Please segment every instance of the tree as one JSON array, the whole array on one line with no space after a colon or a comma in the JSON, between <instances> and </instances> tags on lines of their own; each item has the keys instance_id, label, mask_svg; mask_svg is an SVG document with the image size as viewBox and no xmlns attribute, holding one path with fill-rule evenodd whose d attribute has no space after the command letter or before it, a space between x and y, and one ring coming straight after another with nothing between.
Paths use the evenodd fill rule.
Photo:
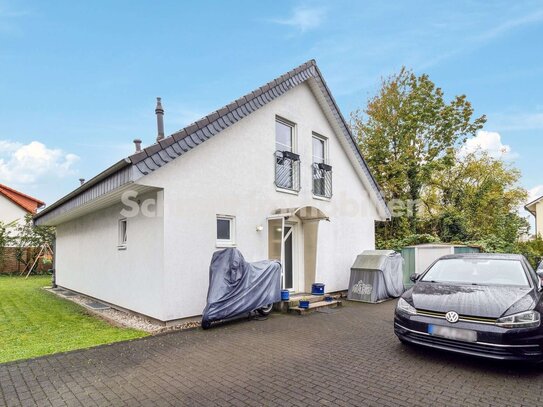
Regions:
<instances>
[{"instance_id":1,"label":"tree","mask_svg":"<svg viewBox=\"0 0 543 407\"><path fill-rule=\"evenodd\" d=\"M13 227L15 232L9 240L10 245L15 247L15 256L18 261L28 267L33 265L42 247L47 244L52 248L55 235L55 230L53 227L43 226L34 226L32 216L30 214L25 217L24 222L20 223Z\"/></svg>"},{"instance_id":2,"label":"tree","mask_svg":"<svg viewBox=\"0 0 543 407\"><path fill-rule=\"evenodd\" d=\"M519 243L519 234L528 228L527 221L518 214L518 208L526 201L527 193L519 184L520 172L506 161L478 151L468 154L463 147L467 138L475 136L486 120L485 115L474 119L473 108L464 95L454 97L449 103L445 99L442 91L425 75L418 76L403 67L399 73L383 80L379 92L368 101L367 107L352 114L353 133L357 136L360 149L384 192L389 205L398 199L404 209L409 201L419 203L418 210L413 213L394 213L391 221L377 224L376 245L380 248L398 248L407 243L419 243L435 241L478 244L486 251L527 253L533 261L543 255L543 244L539 242L523 245Z\"/></svg>"},{"instance_id":3,"label":"tree","mask_svg":"<svg viewBox=\"0 0 543 407\"><path fill-rule=\"evenodd\" d=\"M485 116L473 119L473 108L464 95L454 97L449 103L445 101L443 91L432 82L427 75L416 76L412 71L402 68L399 73L383 80L378 94L369 100L367 107L363 112L357 111L352 114L354 134L357 136L359 147L382 188L388 201L396 200L418 202L429 178L437 171L441 171L454 165L457 146L481 129L486 120ZM390 223L379 227L384 236L400 238L409 234L419 233L416 213L412 216L395 216Z\"/></svg>"},{"instance_id":4,"label":"tree","mask_svg":"<svg viewBox=\"0 0 543 407\"><path fill-rule=\"evenodd\" d=\"M437 171L432 174L422 195L424 214L428 228L444 242L465 241L475 241L492 237L512 245L516 244L520 233L527 225L527 221L518 215L517 210L527 199L527 191L519 185L520 172L502 159L494 158L481 150L468 154L457 153L455 165L442 171Z\"/></svg>"}]
</instances>

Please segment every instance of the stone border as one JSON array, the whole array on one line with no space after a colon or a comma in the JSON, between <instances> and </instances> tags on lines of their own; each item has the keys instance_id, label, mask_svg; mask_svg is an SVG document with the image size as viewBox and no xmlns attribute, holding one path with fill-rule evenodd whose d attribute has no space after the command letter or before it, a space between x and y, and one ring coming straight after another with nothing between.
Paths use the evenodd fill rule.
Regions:
<instances>
[{"instance_id":1,"label":"stone border","mask_svg":"<svg viewBox=\"0 0 543 407\"><path fill-rule=\"evenodd\" d=\"M62 288L54 289L50 287L43 287L44 290L55 295L60 298L70 301L79 305L90 315L95 316L104 320L110 324L119 327L136 329L155 335L167 332L194 329L200 327L200 321L196 319L192 319L176 324L167 326L163 324L156 322L142 316L122 311L105 304L106 308L98 310L89 306L88 303L95 302L100 302L93 298ZM63 295L63 291L71 293L69 296Z\"/></svg>"}]
</instances>

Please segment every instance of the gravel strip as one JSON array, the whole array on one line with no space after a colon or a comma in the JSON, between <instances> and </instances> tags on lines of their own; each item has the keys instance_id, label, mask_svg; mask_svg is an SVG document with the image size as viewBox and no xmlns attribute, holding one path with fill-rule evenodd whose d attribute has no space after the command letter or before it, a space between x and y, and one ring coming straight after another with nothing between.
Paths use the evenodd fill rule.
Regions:
<instances>
[{"instance_id":1,"label":"gravel strip","mask_svg":"<svg viewBox=\"0 0 543 407\"><path fill-rule=\"evenodd\" d=\"M110 307L106 309L99 310L91 308L86 304L97 301L88 297L66 290L54 290L49 287L45 287L46 290L62 298L78 304L82 306L91 314L95 315L104 319L110 323L117 326L131 328L144 331L154 335L165 332L173 331L196 328L200 326L200 320L191 320L176 325L166 326L148 319L144 317L115 309ZM67 293L71 293L68 295L63 295Z\"/></svg>"}]
</instances>

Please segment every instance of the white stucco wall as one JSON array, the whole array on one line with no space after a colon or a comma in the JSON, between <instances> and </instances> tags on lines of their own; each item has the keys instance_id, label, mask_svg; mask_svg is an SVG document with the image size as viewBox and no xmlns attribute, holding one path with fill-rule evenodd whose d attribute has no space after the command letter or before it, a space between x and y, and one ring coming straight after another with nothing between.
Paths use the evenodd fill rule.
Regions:
<instances>
[{"instance_id":1,"label":"white stucco wall","mask_svg":"<svg viewBox=\"0 0 543 407\"><path fill-rule=\"evenodd\" d=\"M321 221L319 230L316 280L325 283L327 291L347 289L350 268L357 254L366 249L374 249L374 220L378 218L376 209L310 88L304 84L295 88L166 166L141 179L138 183L164 188L164 314L167 320L202 314L208 286L208 268L212 254L216 249L216 214L236 216L236 245L250 262L267 258L267 217L277 209L305 206L316 206L330 216L330 222ZM274 184L275 119L276 114L296 124L297 150L301 157L301 191L296 195L278 192ZM329 201L315 199L312 194L312 131L329 138L329 162L333 167L333 198ZM256 232L257 225L263 225L264 231Z\"/></svg>"},{"instance_id":2,"label":"white stucco wall","mask_svg":"<svg viewBox=\"0 0 543 407\"><path fill-rule=\"evenodd\" d=\"M538 235L543 238L543 202L538 202L536 205L536 211L535 230Z\"/></svg>"},{"instance_id":3,"label":"white stucco wall","mask_svg":"<svg viewBox=\"0 0 543 407\"><path fill-rule=\"evenodd\" d=\"M124 217L121 213L123 207L119 204L95 212L63 224L57 226L56 255L56 281L58 285L161 320L165 318L163 290L164 286L163 269L164 264L163 219L160 215L152 217L143 216L140 212L137 216L127 218L128 239L126 250L118 250L118 220ZM141 196L142 201L148 198L156 198L155 194ZM163 204L158 200L158 206Z\"/></svg>"},{"instance_id":4,"label":"white stucco wall","mask_svg":"<svg viewBox=\"0 0 543 407\"><path fill-rule=\"evenodd\" d=\"M9 199L2 195L0 195L0 222L7 224L12 222L18 220L24 219L27 213L24 209L19 206Z\"/></svg>"}]
</instances>

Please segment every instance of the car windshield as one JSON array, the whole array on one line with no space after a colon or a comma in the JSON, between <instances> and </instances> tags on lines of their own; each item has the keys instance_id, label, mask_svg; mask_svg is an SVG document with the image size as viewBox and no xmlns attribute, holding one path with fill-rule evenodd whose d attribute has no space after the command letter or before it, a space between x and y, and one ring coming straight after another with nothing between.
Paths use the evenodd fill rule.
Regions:
<instances>
[{"instance_id":1,"label":"car windshield","mask_svg":"<svg viewBox=\"0 0 543 407\"><path fill-rule=\"evenodd\" d=\"M520 261L516 260L500 259L457 258L456 258L448 259L438 260L423 277L420 281L433 282L440 282L489 285L508 285L529 287L529 283L524 269Z\"/></svg>"}]
</instances>

